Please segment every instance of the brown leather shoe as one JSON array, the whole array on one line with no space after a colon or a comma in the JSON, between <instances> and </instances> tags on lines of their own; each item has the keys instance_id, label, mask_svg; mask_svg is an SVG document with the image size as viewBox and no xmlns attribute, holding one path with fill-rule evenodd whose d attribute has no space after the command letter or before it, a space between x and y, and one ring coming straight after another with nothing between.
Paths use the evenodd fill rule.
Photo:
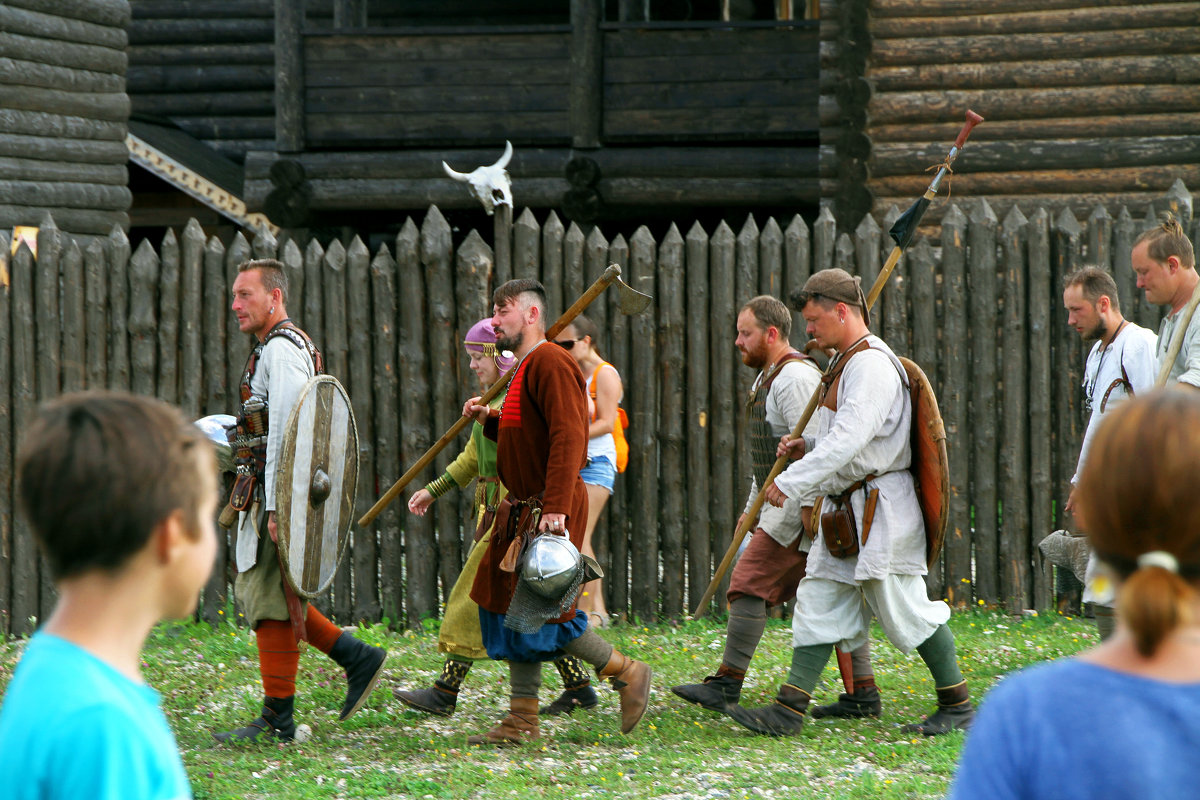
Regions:
<instances>
[{"instance_id":1,"label":"brown leather shoe","mask_svg":"<svg viewBox=\"0 0 1200 800\"><path fill-rule=\"evenodd\" d=\"M474 745L492 745L511 746L540 740L540 735L537 698L510 698L510 713L497 725L483 734L470 736L467 743Z\"/></svg>"},{"instance_id":2,"label":"brown leather shoe","mask_svg":"<svg viewBox=\"0 0 1200 800\"><path fill-rule=\"evenodd\" d=\"M614 649L607 664L599 672L600 677L607 678L619 695L621 711L621 733L628 733L634 729L643 716L647 708L651 683L652 671L648 664L634 660Z\"/></svg>"}]
</instances>

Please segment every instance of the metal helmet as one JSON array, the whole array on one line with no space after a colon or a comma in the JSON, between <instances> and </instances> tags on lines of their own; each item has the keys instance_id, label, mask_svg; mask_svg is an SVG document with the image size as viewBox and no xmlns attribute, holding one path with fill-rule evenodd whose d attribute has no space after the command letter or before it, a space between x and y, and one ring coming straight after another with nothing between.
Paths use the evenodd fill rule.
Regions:
<instances>
[{"instance_id":1,"label":"metal helmet","mask_svg":"<svg viewBox=\"0 0 1200 800\"><path fill-rule=\"evenodd\" d=\"M581 557L579 551L566 536L545 534L535 538L529 546L521 571L521 578L530 589L545 598L557 601L570 589L577 579Z\"/></svg>"}]
</instances>

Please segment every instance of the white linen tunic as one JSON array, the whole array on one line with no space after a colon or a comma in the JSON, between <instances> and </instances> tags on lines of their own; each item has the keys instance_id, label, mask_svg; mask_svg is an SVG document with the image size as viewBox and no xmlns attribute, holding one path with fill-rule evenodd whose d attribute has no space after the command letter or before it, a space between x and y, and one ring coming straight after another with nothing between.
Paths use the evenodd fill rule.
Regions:
<instances>
[{"instance_id":1,"label":"white linen tunic","mask_svg":"<svg viewBox=\"0 0 1200 800\"><path fill-rule=\"evenodd\" d=\"M306 349L301 348L285 336L276 336L269 340L263 348L250 383L251 394L266 399L268 404L268 433L266 463L261 489L264 511L275 511L275 480L279 453L289 416L298 399L302 389L315 373L312 359ZM257 530L258 497L249 510L240 514L236 550L236 564L238 572L246 572L256 564L259 535L267 532Z\"/></svg>"},{"instance_id":2,"label":"white linen tunic","mask_svg":"<svg viewBox=\"0 0 1200 800\"><path fill-rule=\"evenodd\" d=\"M909 467L911 460L910 432L912 411L909 392L900 376L903 367L885 343L873 334L868 334L869 349L859 352L846 364L839 381L836 413L822 405L817 411L818 433L814 448L775 479L776 486L790 498L810 506L818 496L837 494L869 474L879 476L869 484L880 492L869 537L856 557L836 558L829 554L821 535L816 536L808 560L807 575L847 583L883 578L888 575L926 575L924 524ZM860 543L867 490L855 491L850 500L859 525Z\"/></svg>"},{"instance_id":3,"label":"white linen tunic","mask_svg":"<svg viewBox=\"0 0 1200 800\"><path fill-rule=\"evenodd\" d=\"M1172 365L1168 378L1168 384L1172 382L1182 382L1200 388L1200 310L1193 315L1185 333L1180 351ZM1160 324L1158 335L1157 352L1158 368L1161 369L1182 311L1165 316Z\"/></svg>"},{"instance_id":4,"label":"white linen tunic","mask_svg":"<svg viewBox=\"0 0 1200 800\"><path fill-rule=\"evenodd\" d=\"M765 404L766 424L777 438L791 432L801 417L810 399L817 390L822 374L813 361L805 359L786 363L772 381ZM781 508L764 502L761 508L756 529L760 528L783 547L790 547L802 533L802 519L801 502L790 498ZM751 485L744 511L748 512L759 492L756 477L750 475ZM805 436L816 436L818 429L818 416L815 412L803 432ZM802 552L810 551L811 537L806 536L799 548ZM765 371L758 374L755 387L765 378Z\"/></svg>"}]
</instances>

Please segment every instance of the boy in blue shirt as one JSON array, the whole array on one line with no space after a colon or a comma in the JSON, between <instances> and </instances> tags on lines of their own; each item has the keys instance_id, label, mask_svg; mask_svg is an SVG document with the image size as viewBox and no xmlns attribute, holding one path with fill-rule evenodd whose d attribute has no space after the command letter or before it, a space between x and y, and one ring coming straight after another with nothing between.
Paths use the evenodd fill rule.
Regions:
<instances>
[{"instance_id":1,"label":"boy in blue shirt","mask_svg":"<svg viewBox=\"0 0 1200 800\"><path fill-rule=\"evenodd\" d=\"M217 494L212 446L177 410L154 399L114 393L83 393L64 397L45 405L26 437L17 462L18 498L53 575L60 599L46 624L30 640L0 706L0 797L22 800L83 797L118 800L191 798L191 792L174 737L161 710L159 694L145 684L140 671L142 643L158 620L190 615L211 570L217 544L212 523Z\"/></svg>"}]
</instances>

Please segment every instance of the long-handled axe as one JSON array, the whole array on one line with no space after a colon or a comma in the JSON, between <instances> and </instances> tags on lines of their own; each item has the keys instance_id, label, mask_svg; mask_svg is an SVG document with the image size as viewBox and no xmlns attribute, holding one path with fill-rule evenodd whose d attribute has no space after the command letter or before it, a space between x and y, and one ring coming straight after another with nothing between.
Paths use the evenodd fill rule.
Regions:
<instances>
[{"instance_id":1,"label":"long-handled axe","mask_svg":"<svg viewBox=\"0 0 1200 800\"><path fill-rule=\"evenodd\" d=\"M867 310L873 306L896 265L905 247L911 242L919 222L930 202L936 194L942 180L951 170L951 165L965 143L973 127L984 120L981 116L968 110L965 122L946 158L942 163L926 191L894 224L888 233L896 243L866 298ZM748 532L756 522L765 498L766 489L788 465L788 455L778 458L762 485L757 496L738 527L731 542L708 587L692 615L697 618L703 615L731 564L735 555ZM792 432L792 438L799 438L819 404L820 390L819 384ZM831 360L830 369L835 364Z\"/></svg>"},{"instance_id":2,"label":"long-handled axe","mask_svg":"<svg viewBox=\"0 0 1200 800\"><path fill-rule=\"evenodd\" d=\"M620 279L621 270L617 264L611 264L605 271L546 331L546 338L552 340L595 300L609 285L617 288L618 308L625 315L638 314L651 303L651 296L637 291ZM393 501L415 476L421 472L473 419L461 416L421 457L417 462L404 473L359 521L360 526L367 527L389 503ZM486 405L503 391L516 368L515 364L481 396L480 404Z\"/></svg>"}]
</instances>

